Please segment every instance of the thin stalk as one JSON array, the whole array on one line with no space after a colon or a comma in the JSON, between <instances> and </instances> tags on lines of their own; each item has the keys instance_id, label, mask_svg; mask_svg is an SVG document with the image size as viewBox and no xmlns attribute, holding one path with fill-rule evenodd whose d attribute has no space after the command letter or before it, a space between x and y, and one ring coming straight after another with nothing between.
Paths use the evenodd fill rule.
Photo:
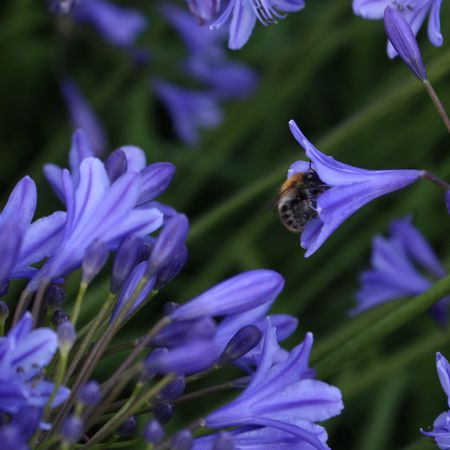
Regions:
<instances>
[{"instance_id":1,"label":"thin stalk","mask_svg":"<svg viewBox=\"0 0 450 450\"><path fill-rule=\"evenodd\" d=\"M33 324L34 328L37 325L42 304L44 295L47 287L49 283L45 280L44 279L40 285L35 298L32 309Z\"/></svg>"},{"instance_id":2,"label":"thin stalk","mask_svg":"<svg viewBox=\"0 0 450 450\"><path fill-rule=\"evenodd\" d=\"M176 378L176 375L170 374L163 378L153 387L136 399L132 405L124 405L118 413L108 422L84 445L81 448L85 450L92 448L94 444L100 441L105 437L112 432L119 426L129 417L133 415L152 399L157 396L160 391L172 381Z\"/></svg>"},{"instance_id":3,"label":"thin stalk","mask_svg":"<svg viewBox=\"0 0 450 450\"><path fill-rule=\"evenodd\" d=\"M71 316L71 321L75 328L81 309L82 303L84 299L86 291L88 286L87 283L86 283L82 281L80 284L79 289L75 303Z\"/></svg>"},{"instance_id":4,"label":"thin stalk","mask_svg":"<svg viewBox=\"0 0 450 450\"><path fill-rule=\"evenodd\" d=\"M432 173L426 170L422 170L421 173L421 178L425 179L430 181L446 192L450 190L450 184L449 184Z\"/></svg>"},{"instance_id":5,"label":"thin stalk","mask_svg":"<svg viewBox=\"0 0 450 450\"><path fill-rule=\"evenodd\" d=\"M15 311L12 323L13 327L20 319L23 314L27 308L30 300L33 293L29 291L26 289L24 289L21 294L17 305Z\"/></svg>"},{"instance_id":6,"label":"thin stalk","mask_svg":"<svg viewBox=\"0 0 450 450\"><path fill-rule=\"evenodd\" d=\"M444 106L443 105L434 89L429 80L424 80L423 83L425 87L427 92L431 99L436 109L448 131L450 134L450 120Z\"/></svg>"}]
</instances>

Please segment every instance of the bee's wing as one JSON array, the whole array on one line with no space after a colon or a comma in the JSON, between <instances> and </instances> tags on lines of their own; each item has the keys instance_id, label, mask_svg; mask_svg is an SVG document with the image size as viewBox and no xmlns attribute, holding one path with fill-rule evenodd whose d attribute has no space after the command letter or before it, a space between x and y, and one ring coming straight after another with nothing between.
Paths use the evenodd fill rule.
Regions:
<instances>
[{"instance_id":1,"label":"bee's wing","mask_svg":"<svg viewBox=\"0 0 450 450\"><path fill-rule=\"evenodd\" d=\"M290 186L279 193L276 198L272 199L266 206L266 209L273 211L275 211L281 198L286 194L291 191L295 189L295 186Z\"/></svg>"}]
</instances>

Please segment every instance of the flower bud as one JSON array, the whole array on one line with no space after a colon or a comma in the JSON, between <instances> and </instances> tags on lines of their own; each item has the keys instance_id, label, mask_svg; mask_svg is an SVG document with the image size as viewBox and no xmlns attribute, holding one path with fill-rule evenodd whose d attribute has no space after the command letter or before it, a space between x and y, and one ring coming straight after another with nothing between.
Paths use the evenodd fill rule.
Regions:
<instances>
[{"instance_id":1,"label":"flower bud","mask_svg":"<svg viewBox=\"0 0 450 450\"><path fill-rule=\"evenodd\" d=\"M93 279L97 276L106 263L108 259L108 249L105 243L97 239L90 244L86 250L83 261L82 266L82 282L86 284L90 284Z\"/></svg>"},{"instance_id":2,"label":"flower bud","mask_svg":"<svg viewBox=\"0 0 450 450\"><path fill-rule=\"evenodd\" d=\"M191 12L197 19L199 23L208 22L212 20L219 11L221 2L220 0L187 0L188 6Z\"/></svg>"},{"instance_id":3,"label":"flower bud","mask_svg":"<svg viewBox=\"0 0 450 450\"><path fill-rule=\"evenodd\" d=\"M180 431L174 435L171 441L170 448L172 450L191 450L193 447L193 440L192 433L188 430L182 430Z\"/></svg>"},{"instance_id":4,"label":"flower bud","mask_svg":"<svg viewBox=\"0 0 450 450\"><path fill-rule=\"evenodd\" d=\"M449 215L450 213L450 190L448 191L446 191L445 196L445 201L448 213Z\"/></svg>"},{"instance_id":5,"label":"flower bud","mask_svg":"<svg viewBox=\"0 0 450 450\"><path fill-rule=\"evenodd\" d=\"M173 257L179 252L185 241L188 233L189 225L187 217L183 214L177 214L176 216L169 220L160 233L157 238L155 244L149 259L146 274L148 278L156 273L161 269L168 265Z\"/></svg>"},{"instance_id":6,"label":"flower bud","mask_svg":"<svg viewBox=\"0 0 450 450\"><path fill-rule=\"evenodd\" d=\"M48 308L52 310L56 310L62 306L66 298L66 294L64 289L60 286L53 284L46 289L44 296L44 300Z\"/></svg>"},{"instance_id":7,"label":"flower bud","mask_svg":"<svg viewBox=\"0 0 450 450\"><path fill-rule=\"evenodd\" d=\"M165 434L163 428L158 420L152 418L144 428L144 438L147 443L157 444L163 440Z\"/></svg>"},{"instance_id":8,"label":"flower bud","mask_svg":"<svg viewBox=\"0 0 450 450\"><path fill-rule=\"evenodd\" d=\"M67 357L76 339L76 332L74 327L72 323L68 320L61 323L57 328L58 344L60 352L63 357Z\"/></svg>"},{"instance_id":9,"label":"flower bud","mask_svg":"<svg viewBox=\"0 0 450 450\"><path fill-rule=\"evenodd\" d=\"M161 424L165 424L169 422L172 417L173 413L173 408L172 404L163 402L165 403L158 403L152 407L152 412L154 416Z\"/></svg>"},{"instance_id":10,"label":"flower bud","mask_svg":"<svg viewBox=\"0 0 450 450\"><path fill-rule=\"evenodd\" d=\"M229 433L225 432L221 432L219 433L218 433L214 441L213 445L212 450L233 450L236 448L233 440L231 435Z\"/></svg>"},{"instance_id":11,"label":"flower bud","mask_svg":"<svg viewBox=\"0 0 450 450\"><path fill-rule=\"evenodd\" d=\"M141 186L140 193L137 204L140 205L147 203L162 194L166 190L170 183L175 172L175 167L172 163L164 162L157 162L146 167L140 172L142 181Z\"/></svg>"},{"instance_id":12,"label":"flower bud","mask_svg":"<svg viewBox=\"0 0 450 450\"><path fill-rule=\"evenodd\" d=\"M139 257L139 262L148 261L149 258L153 249L156 240L157 239L150 236L144 236Z\"/></svg>"},{"instance_id":13,"label":"flower bud","mask_svg":"<svg viewBox=\"0 0 450 450\"><path fill-rule=\"evenodd\" d=\"M174 380L165 386L159 393L158 398L164 401L171 401L177 398L182 395L185 389L185 385L186 385L184 377L179 377Z\"/></svg>"},{"instance_id":14,"label":"flower bud","mask_svg":"<svg viewBox=\"0 0 450 450\"><path fill-rule=\"evenodd\" d=\"M384 19L385 29L389 40L400 57L410 70L419 80L423 81L427 79L427 76L418 44L414 33L407 21L403 17L403 15L388 5L384 11Z\"/></svg>"},{"instance_id":15,"label":"flower bud","mask_svg":"<svg viewBox=\"0 0 450 450\"><path fill-rule=\"evenodd\" d=\"M120 426L117 430L117 434L123 437L128 437L133 436L136 432L137 425L135 416L131 416L123 423Z\"/></svg>"},{"instance_id":16,"label":"flower bud","mask_svg":"<svg viewBox=\"0 0 450 450\"><path fill-rule=\"evenodd\" d=\"M226 346L219 359L217 364L221 366L234 361L240 358L256 346L261 341L262 333L258 327L250 324L243 327L235 334Z\"/></svg>"},{"instance_id":17,"label":"flower bud","mask_svg":"<svg viewBox=\"0 0 450 450\"><path fill-rule=\"evenodd\" d=\"M122 175L127 172L128 165L126 155L121 149L117 149L112 152L108 157L105 162L105 168L107 172L110 182L113 183Z\"/></svg>"},{"instance_id":18,"label":"flower bud","mask_svg":"<svg viewBox=\"0 0 450 450\"><path fill-rule=\"evenodd\" d=\"M4 280L0 285L0 298L4 296L8 293L10 284L9 280Z\"/></svg>"},{"instance_id":19,"label":"flower bud","mask_svg":"<svg viewBox=\"0 0 450 450\"><path fill-rule=\"evenodd\" d=\"M81 387L78 393L78 401L84 405L88 407L94 407L100 402L102 395L99 383L95 380L91 380Z\"/></svg>"},{"instance_id":20,"label":"flower bud","mask_svg":"<svg viewBox=\"0 0 450 450\"><path fill-rule=\"evenodd\" d=\"M78 442L82 435L84 426L83 420L73 414L64 421L60 431L63 438L65 442L72 444Z\"/></svg>"},{"instance_id":21,"label":"flower bud","mask_svg":"<svg viewBox=\"0 0 450 450\"><path fill-rule=\"evenodd\" d=\"M59 309L58 309L54 312L52 321L55 328L58 328L60 324L65 323L63 322L69 321L69 317L63 310Z\"/></svg>"},{"instance_id":22,"label":"flower bud","mask_svg":"<svg viewBox=\"0 0 450 450\"><path fill-rule=\"evenodd\" d=\"M166 266L159 270L157 275L157 279L155 284L155 288L159 290L166 285L171 281L181 272L185 265L187 261L188 257L188 253L187 246L183 245Z\"/></svg>"},{"instance_id":23,"label":"flower bud","mask_svg":"<svg viewBox=\"0 0 450 450\"><path fill-rule=\"evenodd\" d=\"M113 264L111 282L111 293L117 294L121 289L133 270L137 265L142 245L142 238L135 235L128 235L121 243L119 247Z\"/></svg>"},{"instance_id":24,"label":"flower bud","mask_svg":"<svg viewBox=\"0 0 450 450\"><path fill-rule=\"evenodd\" d=\"M13 417L10 423L14 426L20 431L20 435L23 440L26 441L30 439L38 428L43 413L43 409L39 407L35 406L28 405L20 409Z\"/></svg>"}]
</instances>

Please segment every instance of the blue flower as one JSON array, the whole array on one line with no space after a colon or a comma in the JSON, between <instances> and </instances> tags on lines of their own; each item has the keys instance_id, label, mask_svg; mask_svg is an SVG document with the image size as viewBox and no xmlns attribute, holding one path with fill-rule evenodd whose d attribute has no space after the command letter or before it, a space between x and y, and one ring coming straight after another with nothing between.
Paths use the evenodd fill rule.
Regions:
<instances>
[{"instance_id":1,"label":"blue flower","mask_svg":"<svg viewBox=\"0 0 450 450\"><path fill-rule=\"evenodd\" d=\"M191 12L197 19L201 23L206 21L210 21L219 12L221 0L187 0L188 6Z\"/></svg>"},{"instance_id":2,"label":"blue flower","mask_svg":"<svg viewBox=\"0 0 450 450\"><path fill-rule=\"evenodd\" d=\"M277 353L279 348L277 343L276 330L270 323L270 318L265 331L263 349L260 362L251 382L245 390L234 400L205 417L205 425L210 428L219 429L229 427L255 426L272 428L295 437L298 443L309 444L312 449L328 449L326 443L327 435L324 429L315 423L329 418L339 414L343 407L340 390L320 381L307 378L308 370L308 360L313 341L312 335L308 333L305 338L304 342L293 349L286 360L280 363L274 363L274 357Z\"/></svg>"},{"instance_id":3,"label":"blue flower","mask_svg":"<svg viewBox=\"0 0 450 450\"><path fill-rule=\"evenodd\" d=\"M441 450L450 450L450 411L447 411L440 414L433 423L433 429L431 432L427 432L422 429L420 430L422 434L433 437L436 443ZM447 396L448 401L448 405L450 408L450 365L446 358L439 352L436 355L436 362L437 370L441 385Z\"/></svg>"},{"instance_id":4,"label":"blue flower","mask_svg":"<svg viewBox=\"0 0 450 450\"><path fill-rule=\"evenodd\" d=\"M145 16L139 11L114 4L104 0L80 0L74 9L73 13L76 20L81 23L85 23L91 25L97 29L104 39L114 45L122 47L128 47L132 45L138 37L148 26L148 22Z\"/></svg>"},{"instance_id":5,"label":"blue flower","mask_svg":"<svg viewBox=\"0 0 450 450\"><path fill-rule=\"evenodd\" d=\"M14 414L27 405L44 408L53 390L54 384L42 378L41 372L50 362L58 347L58 342L56 334L48 328L39 328L32 331L32 317L30 313L26 312L18 323L11 329L6 337L0 338L0 411L7 413ZM60 387L51 406L56 407L66 400L70 391L64 387Z\"/></svg>"},{"instance_id":6,"label":"blue flower","mask_svg":"<svg viewBox=\"0 0 450 450\"><path fill-rule=\"evenodd\" d=\"M31 224L35 212L37 199L36 187L32 179L25 176L14 188L0 216L0 251L2 255L2 264L0 270L0 285L11 278L28 278L37 270L30 266L53 254L62 240L66 216L64 212L56 212L49 216L41 218Z\"/></svg>"},{"instance_id":7,"label":"blue flower","mask_svg":"<svg viewBox=\"0 0 450 450\"><path fill-rule=\"evenodd\" d=\"M303 134L292 119L289 124L292 133L297 141L304 149L311 162L299 161L292 164L288 171L288 179L299 172L304 173L311 169L315 171L320 179L327 187L325 191L317 196L317 204L315 208L316 217L312 218L307 224L301 236L301 246L307 250L305 257L312 255L339 226L351 215L367 203L381 196L405 187L421 178L421 170L368 170L355 167L339 162L330 156L325 155L316 148Z\"/></svg>"},{"instance_id":8,"label":"blue flower","mask_svg":"<svg viewBox=\"0 0 450 450\"><path fill-rule=\"evenodd\" d=\"M445 276L446 271L425 238L411 223L411 217L393 221L390 228L392 234L388 239L378 236L374 237L371 260L372 268L363 272L360 277L361 287L357 294L358 306L353 309L351 313L358 313L385 302L407 296L412 296L421 294L432 286L432 280L420 273L419 268L428 273L430 277L439 278ZM442 325L446 324L448 313L448 299L444 299L431 309L432 316Z\"/></svg>"},{"instance_id":9,"label":"blue flower","mask_svg":"<svg viewBox=\"0 0 450 450\"><path fill-rule=\"evenodd\" d=\"M236 50L242 48L247 42L252 32L256 22L258 20L265 26L276 23L278 19L284 18L286 13L299 11L304 8L305 4L304 0L229 0L220 16L215 22L210 25L212 29L220 28L231 20L228 45L230 49Z\"/></svg>"},{"instance_id":10,"label":"blue flower","mask_svg":"<svg viewBox=\"0 0 450 450\"><path fill-rule=\"evenodd\" d=\"M191 146L199 142L199 134L198 129L203 128L208 129L217 127L222 122L223 116L218 103L217 99L210 95L209 91L196 91L183 88L163 80L153 80L152 85L156 94L166 107L171 117L175 132L179 139Z\"/></svg>"},{"instance_id":11,"label":"blue flower","mask_svg":"<svg viewBox=\"0 0 450 450\"><path fill-rule=\"evenodd\" d=\"M69 79L64 79L61 84L61 90L69 113L73 129L82 129L86 134L96 154L100 154L106 150L106 137L102 127L94 111L83 96L74 82Z\"/></svg>"},{"instance_id":12,"label":"blue flower","mask_svg":"<svg viewBox=\"0 0 450 450\"><path fill-rule=\"evenodd\" d=\"M443 38L440 29L440 11L442 0L353 0L353 9L356 14L367 19L383 19L385 9L389 6L398 11L409 24L415 36L428 16L428 37L431 43L435 46L441 46L443 42ZM388 43L387 52L391 58L395 57L397 54L391 43Z\"/></svg>"},{"instance_id":13,"label":"blue flower","mask_svg":"<svg viewBox=\"0 0 450 450\"><path fill-rule=\"evenodd\" d=\"M162 225L163 214L157 208L137 208L142 187L142 178L140 173L130 170L111 183L104 165L98 158L89 157L82 160L79 169L79 181L78 185L68 170L64 169L61 175L61 184L64 197L64 202L67 208L67 219L63 241L55 255L48 260L31 282L28 289L35 290L43 278L49 281L66 274L75 269L81 264L86 250L91 243L97 239L102 240L109 250L115 250L123 238L130 234L143 236L156 230Z\"/></svg>"}]
</instances>

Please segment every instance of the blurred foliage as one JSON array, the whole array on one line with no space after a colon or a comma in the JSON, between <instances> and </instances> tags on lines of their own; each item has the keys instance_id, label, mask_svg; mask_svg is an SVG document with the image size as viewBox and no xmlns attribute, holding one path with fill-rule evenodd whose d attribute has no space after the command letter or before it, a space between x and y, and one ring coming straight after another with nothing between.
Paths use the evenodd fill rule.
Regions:
<instances>
[{"instance_id":1,"label":"blurred foliage","mask_svg":"<svg viewBox=\"0 0 450 450\"><path fill-rule=\"evenodd\" d=\"M66 166L71 132L58 84L63 72L74 78L99 115L108 135L111 150L128 143L143 147L150 161L165 160L176 163L178 173L163 200L190 216L190 262L180 277L160 293L158 300L134 320L133 335L138 336L154 319L163 300L186 300L222 279L240 271L264 266L278 271L286 277L286 288L275 305L275 311L298 315L301 325L289 343L297 343L307 329L314 332L317 343L349 323L348 311L353 304L360 271L368 265L372 235L386 233L389 221L409 213L450 269L449 221L441 193L433 185L423 182L374 202L350 218L315 255L305 260L296 235L289 234L267 206L275 196L290 163L305 156L288 131L287 122L293 117L319 149L347 163L366 168L425 168L450 181L450 161L447 132L421 86L399 60L388 60L382 21L365 21L353 15L350 0L319 0L308 2L306 9L267 29L259 25L245 48L231 56L252 66L261 74L261 84L251 99L227 104L224 124L217 129L203 133L201 145L188 149L174 139L166 116L149 89L148 77L164 74L182 77L174 62L181 49L179 40L159 15L156 2L127 2L147 12L152 24L138 43L153 54L149 66L137 69L123 52L103 42L94 31L51 16L43 3L30 0L8 0L0 8L3 19L0 31L1 153L0 178L3 200L19 177L29 174L38 182L40 216L60 207L42 177L42 163L51 162ZM438 330L428 316L422 316L343 365L328 381L342 388L346 407L342 415L325 425L330 433L329 443L334 450L363 450L398 449L420 440L419 426L427 427L447 405L438 382L434 360L436 349L450 357L450 333ZM446 39L443 48L432 48L422 31L420 38L423 56L432 81L444 104L450 105L450 53ZM107 293L107 275L90 289L84 318L96 312ZM443 31L450 29L450 9L444 1L441 18ZM193 413L189 404L173 420L183 424ZM116 360L108 358L102 370L110 370ZM415 448L427 448L428 442L422 439ZM202 405L220 403L219 395Z\"/></svg>"}]
</instances>

